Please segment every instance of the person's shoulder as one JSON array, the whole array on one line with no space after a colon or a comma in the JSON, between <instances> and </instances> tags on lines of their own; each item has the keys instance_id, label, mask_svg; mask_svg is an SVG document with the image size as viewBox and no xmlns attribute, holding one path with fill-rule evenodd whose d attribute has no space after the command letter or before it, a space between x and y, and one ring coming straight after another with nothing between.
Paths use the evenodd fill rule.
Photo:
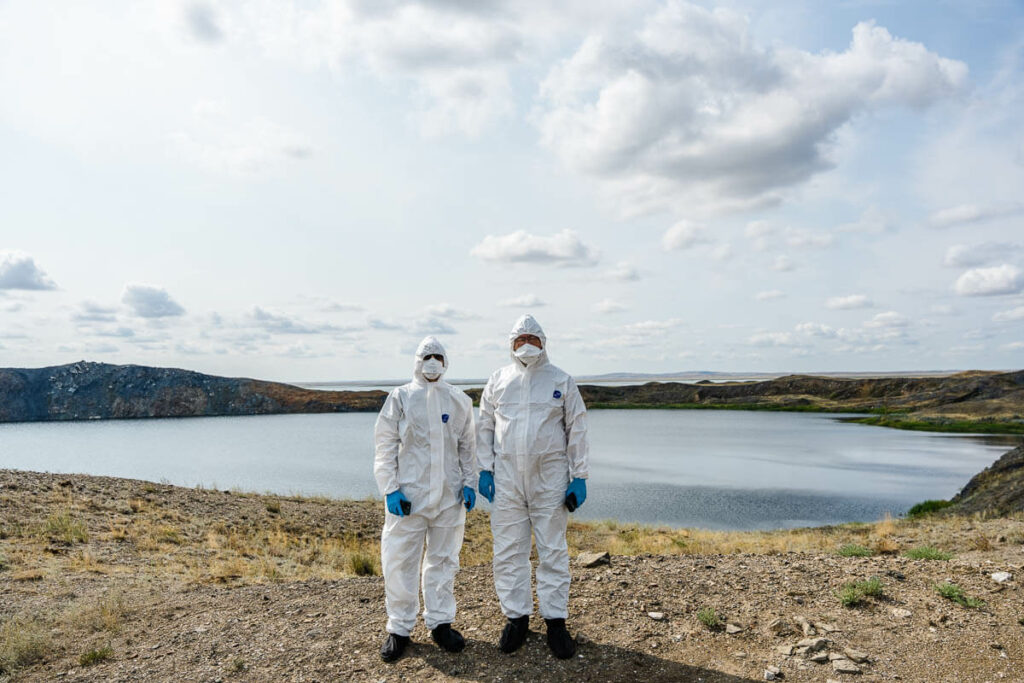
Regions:
<instances>
[{"instance_id":1,"label":"person's shoulder","mask_svg":"<svg viewBox=\"0 0 1024 683\"><path fill-rule=\"evenodd\" d=\"M545 372L559 380L571 380L573 379L571 375L557 366L549 362L544 366Z\"/></svg>"},{"instance_id":2,"label":"person's shoulder","mask_svg":"<svg viewBox=\"0 0 1024 683\"><path fill-rule=\"evenodd\" d=\"M491 375L488 380L488 383L495 382L507 377L512 374L516 373L517 369L514 364L511 363L498 367Z\"/></svg>"}]
</instances>

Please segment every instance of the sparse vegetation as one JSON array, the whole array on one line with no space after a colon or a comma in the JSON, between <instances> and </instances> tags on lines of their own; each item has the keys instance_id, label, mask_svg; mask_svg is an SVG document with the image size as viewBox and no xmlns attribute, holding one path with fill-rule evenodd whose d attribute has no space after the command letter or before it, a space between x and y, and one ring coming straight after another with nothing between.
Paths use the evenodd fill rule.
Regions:
<instances>
[{"instance_id":1,"label":"sparse vegetation","mask_svg":"<svg viewBox=\"0 0 1024 683\"><path fill-rule=\"evenodd\" d=\"M351 554L350 559L350 565L353 573L357 576L373 576L378 574L375 558L363 553L356 552Z\"/></svg>"},{"instance_id":2,"label":"sparse vegetation","mask_svg":"<svg viewBox=\"0 0 1024 683\"><path fill-rule=\"evenodd\" d=\"M720 629L723 625L723 621L714 608L710 607L705 607L698 610L697 615L698 620L706 627L709 629L714 630Z\"/></svg>"},{"instance_id":3,"label":"sparse vegetation","mask_svg":"<svg viewBox=\"0 0 1024 683\"><path fill-rule=\"evenodd\" d=\"M866 597L881 598L884 594L884 585L879 578L875 577L864 581L847 583L842 586L838 594L839 600L843 607L851 608L859 606L864 603Z\"/></svg>"},{"instance_id":4,"label":"sparse vegetation","mask_svg":"<svg viewBox=\"0 0 1024 683\"><path fill-rule=\"evenodd\" d=\"M265 507L268 512L272 514L279 514L281 510L280 501L276 500L270 500L266 502Z\"/></svg>"},{"instance_id":5,"label":"sparse vegetation","mask_svg":"<svg viewBox=\"0 0 1024 683\"><path fill-rule=\"evenodd\" d=\"M7 571L10 567L10 563L6 555L2 552L0 552L0 571Z\"/></svg>"},{"instance_id":6,"label":"sparse vegetation","mask_svg":"<svg viewBox=\"0 0 1024 683\"><path fill-rule=\"evenodd\" d=\"M120 629L124 618L128 612L127 604L123 594L119 592L113 592L96 601L92 601L73 607L64 614L64 621L74 628L91 633L98 632L117 633Z\"/></svg>"},{"instance_id":7,"label":"sparse vegetation","mask_svg":"<svg viewBox=\"0 0 1024 683\"><path fill-rule=\"evenodd\" d=\"M904 552L905 556L911 559L916 559L942 561L949 561L953 556L951 553L945 552L930 546L919 546Z\"/></svg>"},{"instance_id":8,"label":"sparse vegetation","mask_svg":"<svg viewBox=\"0 0 1024 683\"><path fill-rule=\"evenodd\" d=\"M861 545L855 544L847 544L838 549L838 554L843 557L866 557L874 555L874 551Z\"/></svg>"},{"instance_id":9,"label":"sparse vegetation","mask_svg":"<svg viewBox=\"0 0 1024 683\"><path fill-rule=\"evenodd\" d=\"M907 512L907 518L917 518L925 516L948 507L952 505L951 501L945 500L926 500L911 507Z\"/></svg>"},{"instance_id":10,"label":"sparse vegetation","mask_svg":"<svg viewBox=\"0 0 1024 683\"><path fill-rule=\"evenodd\" d=\"M98 648L89 650L79 656L79 664L84 667L91 666L111 658L113 655L113 649L108 645Z\"/></svg>"},{"instance_id":11,"label":"sparse vegetation","mask_svg":"<svg viewBox=\"0 0 1024 683\"><path fill-rule=\"evenodd\" d=\"M1024 434L1024 421L968 420L909 419L884 416L871 416L860 418L850 418L849 421L861 424L879 426L906 430L957 433L993 434Z\"/></svg>"},{"instance_id":12,"label":"sparse vegetation","mask_svg":"<svg viewBox=\"0 0 1024 683\"><path fill-rule=\"evenodd\" d=\"M11 673L19 669L43 660L52 649L50 630L41 620L24 616L15 616L0 624L0 674Z\"/></svg>"},{"instance_id":13,"label":"sparse vegetation","mask_svg":"<svg viewBox=\"0 0 1024 683\"><path fill-rule=\"evenodd\" d=\"M967 595L960 586L954 583L946 582L934 586L940 596L968 608L977 609L985 607L984 601Z\"/></svg>"},{"instance_id":14,"label":"sparse vegetation","mask_svg":"<svg viewBox=\"0 0 1024 683\"><path fill-rule=\"evenodd\" d=\"M71 544L78 542L83 543L88 542L88 535L85 526L79 521L72 517L70 509L64 508L51 514L46 520L42 529L42 534L51 540Z\"/></svg>"}]
</instances>

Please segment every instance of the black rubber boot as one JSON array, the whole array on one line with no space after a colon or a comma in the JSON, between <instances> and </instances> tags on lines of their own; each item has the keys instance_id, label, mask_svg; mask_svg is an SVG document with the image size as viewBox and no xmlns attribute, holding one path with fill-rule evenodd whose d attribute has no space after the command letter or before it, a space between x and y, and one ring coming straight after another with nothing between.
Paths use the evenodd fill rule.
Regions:
<instances>
[{"instance_id":1,"label":"black rubber boot","mask_svg":"<svg viewBox=\"0 0 1024 683\"><path fill-rule=\"evenodd\" d=\"M430 632L433 639L440 647L449 652L455 653L463 650L465 646L465 641L462 635L456 630L451 628L451 624L446 623L439 625Z\"/></svg>"},{"instance_id":2,"label":"black rubber boot","mask_svg":"<svg viewBox=\"0 0 1024 683\"><path fill-rule=\"evenodd\" d=\"M381 659L385 662L392 662L400 658L408 644L411 640L409 636L405 636L389 633L380 651Z\"/></svg>"},{"instance_id":3,"label":"black rubber boot","mask_svg":"<svg viewBox=\"0 0 1024 683\"><path fill-rule=\"evenodd\" d=\"M564 619L545 619L547 627L547 640L549 647L555 656L560 659L566 659L570 658L575 654L576 648L576 643L566 628Z\"/></svg>"},{"instance_id":4,"label":"black rubber boot","mask_svg":"<svg viewBox=\"0 0 1024 683\"><path fill-rule=\"evenodd\" d=\"M529 615L525 615L514 619L509 618L500 638L499 647L502 652L511 653L519 649L525 641L529 630Z\"/></svg>"}]
</instances>

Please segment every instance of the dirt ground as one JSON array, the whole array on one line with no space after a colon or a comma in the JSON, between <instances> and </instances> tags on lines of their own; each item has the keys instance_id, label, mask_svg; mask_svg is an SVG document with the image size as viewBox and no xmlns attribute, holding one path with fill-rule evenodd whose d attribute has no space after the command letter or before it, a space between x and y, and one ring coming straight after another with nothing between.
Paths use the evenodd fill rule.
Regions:
<instances>
[{"instance_id":1,"label":"dirt ground","mask_svg":"<svg viewBox=\"0 0 1024 683\"><path fill-rule=\"evenodd\" d=\"M508 656L495 646L503 624L487 562L464 567L457 579L457 627L468 640L465 652L450 655L435 647L421 623L404 658L388 666L377 655L384 633L383 579L365 561L375 553L380 505L356 501L306 500L189 489L109 478L0 471L0 679L82 681L331 681L335 680L400 681L732 681L765 680L766 668L777 667L783 681L872 680L935 681L1024 681L1024 606L1018 583L1024 571L1024 521L1018 518L904 523L897 521L820 531L822 549L781 553L766 541L767 552L695 553L678 543L679 554L612 555L609 563L587 568L574 558L569 625L580 643L576 658L560 662L548 652L539 617L523 650ZM844 608L839 598L847 584L878 579L856 605ZM951 559L911 559L902 553L925 544L950 552ZM835 550L857 537L876 553L865 557L840 556ZM942 597L935 586L949 582L960 587L970 607ZM486 513L472 513L473 544L485 544ZM999 583L991 575L1002 570L1013 576ZM483 557L471 547L463 560Z\"/></svg>"}]
</instances>

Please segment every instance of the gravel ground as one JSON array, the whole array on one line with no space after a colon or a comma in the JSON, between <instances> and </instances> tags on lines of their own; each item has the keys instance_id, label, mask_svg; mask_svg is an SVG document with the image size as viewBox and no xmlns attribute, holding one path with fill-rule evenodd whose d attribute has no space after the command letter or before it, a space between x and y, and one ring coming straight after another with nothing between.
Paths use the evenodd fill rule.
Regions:
<instances>
[{"instance_id":1,"label":"gravel ground","mask_svg":"<svg viewBox=\"0 0 1024 683\"><path fill-rule=\"evenodd\" d=\"M0 550L8 565L0 574L0 620L35 614L49 630L41 657L6 674L17 680L108 681L170 680L181 681L333 680L464 681L726 681L765 680L766 668L777 667L783 681L872 680L937 681L1024 681L1024 606L1017 582L1024 571L1024 546L1016 541L1020 520L979 521L996 542L985 549L960 553L949 561L914 560L894 554L859 557L804 553L768 554L611 556L610 562L587 568L574 559L569 625L580 641L576 658L559 661L548 652L539 617L523 650L507 656L496 647L502 624L488 564L463 568L457 579L458 614L455 625L467 639L466 651L453 655L438 650L421 623L405 656L395 664L383 664L377 654L384 635L383 580L378 576L214 582L162 568L158 555L140 553L90 532L96 561L72 563L52 542L36 554L25 550L27 536L9 531L29 516L46 514L43 491L71 488L90 497L96 521L109 515L101 497L106 493L112 506L139 491L140 481L0 471ZM163 517L223 514L223 492L163 487ZM293 514L306 505L317 526L371 532L372 520L331 520L320 502L292 502ZM845 583L879 578L882 595L865 597L858 607L842 607L837 595ZM231 513L257 524L266 504L261 497L228 496ZM952 580L985 606L970 609L939 596L934 586ZM117 597L117 618L107 625L93 623L82 614ZM87 667L79 661L84 652L109 647L106 658ZM696 615L708 607L723 621L720 628L708 628ZM999 570L1014 576L1001 584L990 576ZM802 640L809 651L785 654L788 645L799 649ZM185 543L173 546L177 553L195 552ZM856 667L858 673L838 673L837 667Z\"/></svg>"}]
</instances>

